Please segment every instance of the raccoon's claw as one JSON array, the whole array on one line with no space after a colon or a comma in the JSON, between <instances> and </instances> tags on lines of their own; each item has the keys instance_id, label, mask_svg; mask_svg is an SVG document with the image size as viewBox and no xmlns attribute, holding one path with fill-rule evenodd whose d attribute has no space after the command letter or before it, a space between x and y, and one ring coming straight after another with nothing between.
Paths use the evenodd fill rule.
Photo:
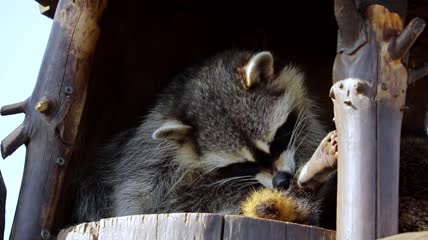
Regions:
<instances>
[{"instance_id":1,"label":"raccoon's claw","mask_svg":"<svg viewBox=\"0 0 428 240\"><path fill-rule=\"evenodd\" d=\"M337 167L338 151L337 131L332 131L323 139L318 147L312 156L309 162L307 162L300 172L298 180L298 185L301 187L307 187L313 189L315 189L328 180L332 174L336 171Z\"/></svg>"}]
</instances>

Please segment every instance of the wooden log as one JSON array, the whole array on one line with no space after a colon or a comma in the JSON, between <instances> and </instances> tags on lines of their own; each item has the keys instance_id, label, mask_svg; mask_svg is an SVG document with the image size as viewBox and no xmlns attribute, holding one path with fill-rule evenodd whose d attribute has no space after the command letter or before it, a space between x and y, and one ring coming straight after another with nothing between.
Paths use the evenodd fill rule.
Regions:
<instances>
[{"instance_id":1,"label":"wooden log","mask_svg":"<svg viewBox=\"0 0 428 240\"><path fill-rule=\"evenodd\" d=\"M348 29L339 29L338 49L333 70L333 78L334 84L330 95L334 104L334 111L339 145L337 235L337 239L373 239L396 234L398 230L398 205L399 153L402 112L406 95L408 75L404 63L410 47L423 29L425 24L422 19L414 19L403 32L403 22L404 16L388 11L388 6L403 10L406 6L406 2L385 2L386 7L381 5L371 5L358 11L363 13L366 22L364 29L365 34L360 34L358 40L354 32L361 30L359 24L352 25L352 19L343 20L342 12L351 12L346 14L358 23L361 16L355 12L354 0L335 0L335 6L344 6L349 9L335 8L336 19L340 28L356 28L352 31ZM341 45L343 39L353 39L353 44ZM347 33L352 34L352 38L342 35Z\"/></svg>"},{"instance_id":2,"label":"wooden log","mask_svg":"<svg viewBox=\"0 0 428 240\"><path fill-rule=\"evenodd\" d=\"M1 172L0 173L0 240L3 240L4 236L5 224L5 215L6 197L7 193L5 184L3 180Z\"/></svg>"},{"instance_id":3,"label":"wooden log","mask_svg":"<svg viewBox=\"0 0 428 240\"><path fill-rule=\"evenodd\" d=\"M24 172L20 193L11 234L11 239L48 239L59 230L52 227L59 223L55 217L61 208L60 195L63 186L64 178L78 133L81 116L85 103L87 86L90 76L91 64L99 34L99 21L106 4L106 0L61 0L58 6L48 43L34 91L28 100L19 104L3 107L1 111L2 115L22 112L26 113L24 123L4 140L1 147L4 158L12 153L16 148L25 143L27 148Z\"/></svg>"},{"instance_id":4,"label":"wooden log","mask_svg":"<svg viewBox=\"0 0 428 240\"><path fill-rule=\"evenodd\" d=\"M207 240L209 239L250 240L254 239L285 240L299 239L304 240L335 240L335 232L330 230L309 226L262 219L250 218L241 216L227 215L226 216L213 214L201 213L175 213L173 214L162 214L140 215L103 219L98 222L84 223L61 231L58 236L57 240L79 240L88 239L93 240L140 239L155 240L194 239Z\"/></svg>"}]
</instances>

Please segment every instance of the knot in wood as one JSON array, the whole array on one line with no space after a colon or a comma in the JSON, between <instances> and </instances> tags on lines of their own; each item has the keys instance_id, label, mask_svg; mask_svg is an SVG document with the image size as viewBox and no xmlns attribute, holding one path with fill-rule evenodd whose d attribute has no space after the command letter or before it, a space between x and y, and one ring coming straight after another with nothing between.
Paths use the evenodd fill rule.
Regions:
<instances>
[{"instance_id":1,"label":"knot in wood","mask_svg":"<svg viewBox=\"0 0 428 240\"><path fill-rule=\"evenodd\" d=\"M385 91L388 90L387 84L385 83L381 83L381 89Z\"/></svg>"},{"instance_id":2,"label":"knot in wood","mask_svg":"<svg viewBox=\"0 0 428 240\"><path fill-rule=\"evenodd\" d=\"M35 110L42 113L46 113L49 110L50 106L50 102L47 98L43 98L37 102L35 108Z\"/></svg>"}]
</instances>

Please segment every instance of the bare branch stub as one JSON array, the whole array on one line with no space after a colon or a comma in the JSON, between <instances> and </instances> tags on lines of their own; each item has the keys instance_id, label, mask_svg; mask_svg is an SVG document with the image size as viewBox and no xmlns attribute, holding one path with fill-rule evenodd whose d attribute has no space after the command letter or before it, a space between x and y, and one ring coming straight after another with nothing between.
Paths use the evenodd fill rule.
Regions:
<instances>
[{"instance_id":1,"label":"bare branch stub","mask_svg":"<svg viewBox=\"0 0 428 240\"><path fill-rule=\"evenodd\" d=\"M411 69L409 70L408 83L409 85L414 83L418 80L426 76L428 76L428 63L425 63L424 66L417 69Z\"/></svg>"},{"instance_id":2,"label":"bare branch stub","mask_svg":"<svg viewBox=\"0 0 428 240\"><path fill-rule=\"evenodd\" d=\"M425 21L422 19L417 17L413 19L412 20L398 37L392 40L390 46L389 44L388 50L390 54L392 59L396 60L399 59L403 59L403 58L409 51L409 50L414 43L417 39L420 34L424 29L426 25Z\"/></svg>"},{"instance_id":3,"label":"bare branch stub","mask_svg":"<svg viewBox=\"0 0 428 240\"><path fill-rule=\"evenodd\" d=\"M3 116L17 114L26 112L26 108L28 100L23 101L18 103L2 106L0 110L0 115Z\"/></svg>"},{"instance_id":4,"label":"bare branch stub","mask_svg":"<svg viewBox=\"0 0 428 240\"><path fill-rule=\"evenodd\" d=\"M28 135L26 131L25 126L24 124L21 124L1 142L1 154L3 158L4 159L13 153L18 148L22 145L26 143L29 139Z\"/></svg>"}]
</instances>

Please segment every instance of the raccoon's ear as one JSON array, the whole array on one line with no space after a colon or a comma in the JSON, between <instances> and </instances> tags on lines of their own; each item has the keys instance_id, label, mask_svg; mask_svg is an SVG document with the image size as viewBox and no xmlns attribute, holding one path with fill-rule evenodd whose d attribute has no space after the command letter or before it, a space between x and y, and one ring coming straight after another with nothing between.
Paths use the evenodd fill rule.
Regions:
<instances>
[{"instance_id":1,"label":"raccoon's ear","mask_svg":"<svg viewBox=\"0 0 428 240\"><path fill-rule=\"evenodd\" d=\"M153 140L154 139L171 140L177 140L175 141L182 140L186 138L187 138L192 130L192 126L186 125L179 121L175 120L169 120L164 123L157 129L156 129L152 135Z\"/></svg>"},{"instance_id":2,"label":"raccoon's ear","mask_svg":"<svg viewBox=\"0 0 428 240\"><path fill-rule=\"evenodd\" d=\"M273 58L272 54L268 51L263 51L252 56L246 65L245 70L245 87L250 88L256 85L264 80L268 80L272 77L274 73Z\"/></svg>"}]
</instances>

